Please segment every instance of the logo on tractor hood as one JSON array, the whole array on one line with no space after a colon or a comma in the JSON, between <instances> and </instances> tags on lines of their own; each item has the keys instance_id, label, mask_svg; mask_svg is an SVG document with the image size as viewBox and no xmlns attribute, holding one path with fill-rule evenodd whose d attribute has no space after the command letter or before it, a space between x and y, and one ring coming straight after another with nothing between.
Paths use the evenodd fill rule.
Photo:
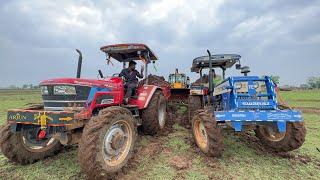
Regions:
<instances>
[{"instance_id":1,"label":"logo on tractor hood","mask_svg":"<svg viewBox=\"0 0 320 180\"><path fill-rule=\"evenodd\" d=\"M27 117L18 113L17 114L11 115L9 115L8 119L13 120L19 120L17 121L22 120L26 120L27 118Z\"/></svg>"}]
</instances>

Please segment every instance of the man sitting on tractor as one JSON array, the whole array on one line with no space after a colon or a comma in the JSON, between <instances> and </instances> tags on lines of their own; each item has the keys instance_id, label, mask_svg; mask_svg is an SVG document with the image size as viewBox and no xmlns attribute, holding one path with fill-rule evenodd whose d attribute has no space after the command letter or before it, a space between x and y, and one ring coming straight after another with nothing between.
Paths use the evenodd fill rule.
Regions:
<instances>
[{"instance_id":1,"label":"man sitting on tractor","mask_svg":"<svg viewBox=\"0 0 320 180\"><path fill-rule=\"evenodd\" d=\"M120 74L119 73L119 77L124 77L125 81L125 85L126 91L125 98L124 96L125 103L128 103L129 99L132 95L134 91L137 87L138 83L138 78L143 78L143 76L144 66L141 66L141 72L139 73L136 69L136 65L137 63L133 61L130 61L129 63L129 67L122 70Z\"/></svg>"}]
</instances>

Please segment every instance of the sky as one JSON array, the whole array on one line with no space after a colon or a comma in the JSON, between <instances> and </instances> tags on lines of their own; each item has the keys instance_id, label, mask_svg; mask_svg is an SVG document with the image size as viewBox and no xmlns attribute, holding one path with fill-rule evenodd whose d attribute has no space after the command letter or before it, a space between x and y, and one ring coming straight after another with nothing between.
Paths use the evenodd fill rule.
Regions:
<instances>
[{"instance_id":1,"label":"sky","mask_svg":"<svg viewBox=\"0 0 320 180\"><path fill-rule=\"evenodd\" d=\"M279 75L281 85L298 85L306 82L307 78L313 76L320 76L320 0L310 0L306 1L296 0L252 0L248 1L232 0L199 0L195 1L187 0L159 0L155 1L143 0L136 1L112 0L98 0L94 1L84 0L58 0L54 1L38 0L2 0L0 4L0 87L30 83L37 84L45 79L65 77L75 77L78 56L75 49L80 49L84 55L82 74L83 78L97 78L99 68L107 75L121 71L121 64L114 62L114 66L106 65L105 56L99 49L102 45L121 43L145 43L156 53L160 60L155 67L149 68L152 74L162 75L166 77L177 68L182 72L187 73L193 80L197 78L197 74L189 72L193 58L206 54L206 50L210 49L213 54L228 53L234 53L242 55L242 64L250 66L252 75ZM240 74L236 69L227 70L227 76L236 76Z\"/></svg>"}]
</instances>

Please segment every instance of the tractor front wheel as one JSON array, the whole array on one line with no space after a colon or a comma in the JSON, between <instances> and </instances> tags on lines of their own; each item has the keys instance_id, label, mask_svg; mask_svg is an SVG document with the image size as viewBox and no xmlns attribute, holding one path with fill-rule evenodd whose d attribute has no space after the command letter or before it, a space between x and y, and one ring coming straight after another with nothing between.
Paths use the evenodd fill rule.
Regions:
<instances>
[{"instance_id":1,"label":"tractor front wheel","mask_svg":"<svg viewBox=\"0 0 320 180\"><path fill-rule=\"evenodd\" d=\"M145 134L152 135L154 135L162 131L165 127L166 122L167 118L167 103L165 98L161 91L157 90L153 95L151 99L147 108L142 111L142 128Z\"/></svg>"},{"instance_id":2,"label":"tractor front wheel","mask_svg":"<svg viewBox=\"0 0 320 180\"><path fill-rule=\"evenodd\" d=\"M209 110L205 110L201 109L196 111L194 116L192 120L192 130L195 141L197 145L203 153L204 153L209 156L215 157L219 157L222 155L223 147L223 138L221 130L217 125L217 123L213 116L213 113Z\"/></svg>"},{"instance_id":3,"label":"tractor front wheel","mask_svg":"<svg viewBox=\"0 0 320 180\"><path fill-rule=\"evenodd\" d=\"M273 126L259 126L255 131L256 136L257 136L265 147L272 151L279 152L286 152L291 151L297 149L302 146L305 140L306 133L306 129L303 123L301 122L288 122L286 126L286 132L282 133L278 131L277 127Z\"/></svg>"},{"instance_id":4,"label":"tractor front wheel","mask_svg":"<svg viewBox=\"0 0 320 180\"><path fill-rule=\"evenodd\" d=\"M10 124L6 124L0 131L0 144L1 152L10 160L22 164L27 164L32 163L45 158L56 154L60 151L62 146L59 141L53 138L38 139L37 135L38 135L39 128L34 128L15 133L11 133Z\"/></svg>"},{"instance_id":5,"label":"tractor front wheel","mask_svg":"<svg viewBox=\"0 0 320 180\"><path fill-rule=\"evenodd\" d=\"M131 157L133 152L134 147L137 136L137 130L135 120L130 111L124 108L118 107L112 107L101 110L97 117L92 117L84 129L78 151L78 159L81 167L89 179L112 179L121 171Z\"/></svg>"}]
</instances>

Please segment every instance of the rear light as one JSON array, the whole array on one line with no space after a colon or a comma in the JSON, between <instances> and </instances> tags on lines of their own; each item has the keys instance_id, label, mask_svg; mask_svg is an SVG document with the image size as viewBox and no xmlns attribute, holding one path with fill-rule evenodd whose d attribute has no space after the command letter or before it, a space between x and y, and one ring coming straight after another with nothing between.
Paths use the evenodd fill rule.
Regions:
<instances>
[{"instance_id":1,"label":"rear light","mask_svg":"<svg viewBox=\"0 0 320 180\"><path fill-rule=\"evenodd\" d=\"M47 131L41 130L38 135L39 140L40 139L44 139L45 138L47 133L45 132Z\"/></svg>"}]
</instances>

